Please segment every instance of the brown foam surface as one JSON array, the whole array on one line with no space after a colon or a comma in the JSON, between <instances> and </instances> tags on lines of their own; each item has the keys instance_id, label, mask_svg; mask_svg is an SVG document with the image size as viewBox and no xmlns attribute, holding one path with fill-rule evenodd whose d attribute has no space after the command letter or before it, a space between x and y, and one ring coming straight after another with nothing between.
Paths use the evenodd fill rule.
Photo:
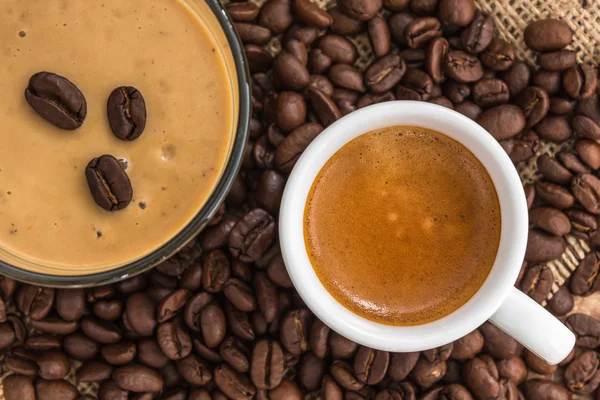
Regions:
<instances>
[{"instance_id":1,"label":"brown foam surface","mask_svg":"<svg viewBox=\"0 0 600 400\"><path fill-rule=\"evenodd\" d=\"M488 173L471 152L457 142L437 132L421 128L398 126L368 133L357 138L338 151L321 170L311 190L305 213L305 238L311 262L318 276L330 293L348 309L368 319L391 325L416 325L436 320L452 312L468 301L483 283L493 264L498 249L501 227L500 210L496 192Z\"/></svg>"}]
</instances>

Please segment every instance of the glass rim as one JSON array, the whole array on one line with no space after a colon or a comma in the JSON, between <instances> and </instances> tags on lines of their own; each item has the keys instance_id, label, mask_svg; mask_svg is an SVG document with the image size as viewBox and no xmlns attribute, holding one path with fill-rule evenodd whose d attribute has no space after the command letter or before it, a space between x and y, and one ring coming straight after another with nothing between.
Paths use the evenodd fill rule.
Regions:
<instances>
[{"instance_id":1,"label":"glass rim","mask_svg":"<svg viewBox=\"0 0 600 400\"><path fill-rule=\"evenodd\" d=\"M63 288L74 288L98 286L115 283L134 276L146 271L166 260L184 247L197 236L215 214L225 199L238 173L241 166L249 133L249 127L251 115L251 101L250 74L244 50L231 18L218 0L202 0L207 3L223 30L231 51L237 76L239 103L239 114L229 158L220 178L206 202L190 222L173 237L156 249L141 258L109 271L78 276L60 275L55 275L29 271L0 261L0 273L4 275L22 282L43 286L47 286Z\"/></svg>"}]
</instances>

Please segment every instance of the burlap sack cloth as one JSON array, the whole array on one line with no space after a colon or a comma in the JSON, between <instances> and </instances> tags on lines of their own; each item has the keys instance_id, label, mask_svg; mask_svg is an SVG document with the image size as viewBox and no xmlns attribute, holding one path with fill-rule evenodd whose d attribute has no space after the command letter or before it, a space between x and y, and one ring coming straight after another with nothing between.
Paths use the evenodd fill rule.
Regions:
<instances>
[{"instance_id":1,"label":"burlap sack cloth","mask_svg":"<svg viewBox=\"0 0 600 400\"><path fill-rule=\"evenodd\" d=\"M574 32L574 37L570 49L576 50L580 61L590 61L600 64L600 1L596 0L475 0L478 9L494 17L497 33L500 37L514 44L516 48L517 57L535 65L535 54L527 49L523 40L523 31L530 22L546 18L556 18L566 21ZM590 249L586 244L572 237L567 237L568 249L561 258L548 264L553 271L555 280L552 293L556 292L562 283L568 278L579 262ZM587 297L575 297L575 305L572 313L585 313L600 319L600 291ZM356 65L362 70L369 65L373 57L367 37L363 35L351 38L357 46L360 56ZM537 173L535 157L526 162L518 164L517 168L524 183L529 183L536 179ZM563 148L571 146L571 141L560 145L542 142L538 154L554 153ZM81 394L96 394L97 385L83 384L78 387ZM275 39L265 47L274 53L279 49L279 40ZM325 8L334 1L322 0L312 0ZM556 372L553 377L558 382L561 378L561 372ZM74 383L74 367L68 379ZM4 400L2 388L0 386L0 400ZM261 5L265 0L250 0ZM584 399L584 397L575 395L574 399Z\"/></svg>"}]
</instances>

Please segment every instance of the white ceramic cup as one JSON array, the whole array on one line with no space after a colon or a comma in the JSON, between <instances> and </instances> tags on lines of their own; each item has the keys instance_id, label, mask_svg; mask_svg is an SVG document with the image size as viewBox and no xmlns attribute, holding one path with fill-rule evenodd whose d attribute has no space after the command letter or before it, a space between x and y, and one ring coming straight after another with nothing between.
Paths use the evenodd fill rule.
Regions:
<instances>
[{"instance_id":1,"label":"white ceramic cup","mask_svg":"<svg viewBox=\"0 0 600 400\"><path fill-rule=\"evenodd\" d=\"M523 344L527 348L551 364L557 364L569 354L575 343L575 335L552 315L534 301L514 287L523 261L528 236L528 210L521 181L510 159L495 139L479 125L466 117L447 108L423 102L395 101L375 105L353 112L325 129L308 147L299 159L289 178L284 193L280 213L279 231L281 250L287 269L297 291L315 315L336 332L360 344L377 349L398 352L409 352L430 349L452 342L469 333L488 320ZM308 194L316 177L326 162L343 146L358 136L373 130L397 125L415 126L433 129L459 142L473 153L486 168L496 189L501 209L501 234L499 248L492 270L478 292L464 305L449 315L433 322L415 326L390 326L371 321L355 314L343 306L325 289L313 269L305 247L303 218Z\"/></svg>"}]
</instances>

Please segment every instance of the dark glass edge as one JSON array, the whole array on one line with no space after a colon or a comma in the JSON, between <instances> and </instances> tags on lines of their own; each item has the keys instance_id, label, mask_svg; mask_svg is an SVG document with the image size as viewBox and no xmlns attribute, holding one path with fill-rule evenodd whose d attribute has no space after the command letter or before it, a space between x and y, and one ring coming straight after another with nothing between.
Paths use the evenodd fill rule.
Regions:
<instances>
[{"instance_id":1,"label":"dark glass edge","mask_svg":"<svg viewBox=\"0 0 600 400\"><path fill-rule=\"evenodd\" d=\"M220 180L204 206L196 216L174 237L165 244L150 254L125 266L110 271L82 276L63 276L46 274L27 271L0 261L0 273L22 282L43 286L71 288L99 286L118 282L146 271L172 256L198 235L214 215L225 199L240 169L244 155L245 148L248 139L251 114L251 101L250 74L241 41L234 27L233 22L223 6L216 0L204 0L209 6L222 27L231 49L237 74L239 93L239 112L237 129L229 160Z\"/></svg>"}]
</instances>

